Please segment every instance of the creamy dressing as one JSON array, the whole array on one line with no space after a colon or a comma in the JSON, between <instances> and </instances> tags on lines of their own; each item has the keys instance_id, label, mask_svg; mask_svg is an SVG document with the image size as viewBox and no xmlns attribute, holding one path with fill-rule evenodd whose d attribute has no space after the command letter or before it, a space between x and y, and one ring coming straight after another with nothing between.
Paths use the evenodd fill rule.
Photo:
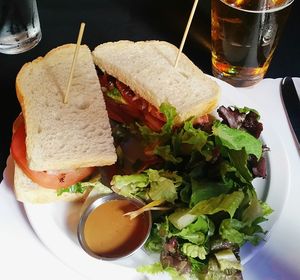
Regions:
<instances>
[{"instance_id":1,"label":"creamy dressing","mask_svg":"<svg viewBox=\"0 0 300 280\"><path fill-rule=\"evenodd\" d=\"M124 216L126 212L137 210L138 206L131 201L127 200L111 200L99 206L94 210L91 213L87 219L84 228L84 236L86 243L90 250L94 252L97 255L105 257L117 257L129 254L129 253L135 249L143 242L148 230L148 219L146 215L142 214L134 219L130 220L128 216Z\"/></svg>"}]
</instances>

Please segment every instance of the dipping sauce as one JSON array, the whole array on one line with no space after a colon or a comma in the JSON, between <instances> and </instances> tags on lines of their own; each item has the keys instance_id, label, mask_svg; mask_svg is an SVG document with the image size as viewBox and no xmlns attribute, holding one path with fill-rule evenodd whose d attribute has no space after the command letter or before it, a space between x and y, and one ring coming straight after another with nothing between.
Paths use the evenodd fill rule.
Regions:
<instances>
[{"instance_id":1,"label":"dipping sauce","mask_svg":"<svg viewBox=\"0 0 300 280\"><path fill-rule=\"evenodd\" d=\"M117 258L128 255L139 247L145 240L149 231L149 214L144 213L131 220L130 220L129 216L124 216L125 213L136 210L143 206L127 199L121 199L117 200L109 200L95 208L88 216L85 222L83 230L86 245L95 255L107 258Z\"/></svg>"}]
</instances>

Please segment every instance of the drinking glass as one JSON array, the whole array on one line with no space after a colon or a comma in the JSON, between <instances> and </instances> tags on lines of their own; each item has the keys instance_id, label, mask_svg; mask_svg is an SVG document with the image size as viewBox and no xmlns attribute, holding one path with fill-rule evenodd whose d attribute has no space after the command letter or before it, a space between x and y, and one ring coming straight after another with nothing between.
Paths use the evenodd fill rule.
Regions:
<instances>
[{"instance_id":1,"label":"drinking glass","mask_svg":"<svg viewBox=\"0 0 300 280\"><path fill-rule=\"evenodd\" d=\"M211 15L212 69L213 75L237 87L244 87L253 85L263 79L267 71L290 11L292 4L294 0L212 0L211 5Z\"/></svg>"},{"instance_id":2,"label":"drinking glass","mask_svg":"<svg viewBox=\"0 0 300 280\"><path fill-rule=\"evenodd\" d=\"M24 52L31 49L38 44L41 39L42 34L41 31L36 0L0 0L0 52L7 54L16 54Z\"/></svg>"}]
</instances>

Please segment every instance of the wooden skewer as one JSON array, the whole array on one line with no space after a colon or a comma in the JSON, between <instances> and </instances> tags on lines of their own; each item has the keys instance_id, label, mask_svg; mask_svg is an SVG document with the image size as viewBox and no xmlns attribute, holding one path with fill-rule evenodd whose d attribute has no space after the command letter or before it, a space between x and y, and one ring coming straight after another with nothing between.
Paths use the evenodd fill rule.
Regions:
<instances>
[{"instance_id":1,"label":"wooden skewer","mask_svg":"<svg viewBox=\"0 0 300 280\"><path fill-rule=\"evenodd\" d=\"M76 63L78 55L79 48L81 44L82 39L85 26L85 24L83 21L80 26L80 28L78 36L75 50L71 67L71 69L69 77L66 91L64 97L64 103L66 104L68 100L68 97L72 81L72 79Z\"/></svg>"},{"instance_id":2,"label":"wooden skewer","mask_svg":"<svg viewBox=\"0 0 300 280\"><path fill-rule=\"evenodd\" d=\"M194 15L198 2L198 0L195 0L189 17L187 25L185 29L185 30L181 43L177 56L174 67L176 68L178 64L179 59L183 49L189 29Z\"/></svg>"},{"instance_id":3,"label":"wooden skewer","mask_svg":"<svg viewBox=\"0 0 300 280\"><path fill-rule=\"evenodd\" d=\"M169 210L172 208L168 207L151 207L153 208L143 209L143 211L134 211L128 212L122 215L125 216L129 216L130 221L131 220L142 214L147 211L160 211Z\"/></svg>"},{"instance_id":4,"label":"wooden skewer","mask_svg":"<svg viewBox=\"0 0 300 280\"><path fill-rule=\"evenodd\" d=\"M163 200L155 200L140 208L136 210L125 213L123 216L129 216L131 221L131 219L133 219L146 211L154 210L153 209L153 208L159 205L160 205L166 201Z\"/></svg>"}]
</instances>

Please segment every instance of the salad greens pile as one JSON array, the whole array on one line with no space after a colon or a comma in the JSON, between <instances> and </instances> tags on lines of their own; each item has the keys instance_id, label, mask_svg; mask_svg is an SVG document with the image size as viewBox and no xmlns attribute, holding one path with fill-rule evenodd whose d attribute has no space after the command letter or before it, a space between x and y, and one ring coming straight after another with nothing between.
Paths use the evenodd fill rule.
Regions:
<instances>
[{"instance_id":1,"label":"salad greens pile","mask_svg":"<svg viewBox=\"0 0 300 280\"><path fill-rule=\"evenodd\" d=\"M225 107L221 106L217 111L220 118L216 119L211 117L207 120L195 124L195 119L189 119L181 126L175 126L176 110L168 104L163 104L160 108L161 112L165 114L167 120L160 133L154 132L145 126L137 125L143 143L147 153L159 159L154 165L135 174L123 175L115 175L111 181L112 189L119 194L129 197L137 197L149 203L155 201L169 208L164 211L153 211L153 225L151 233L144 247L151 252L156 252L160 254L160 262L150 265L140 267L139 271L154 273L166 271L174 278L180 279L187 275L199 279L242 279L242 268L239 255L240 248L247 242L257 245L264 236L265 232L260 225L273 210L258 198L252 182L255 177L266 177L266 161L263 154L267 149L258 138L263 127L259 120L259 114L255 111L248 108Z\"/></svg>"},{"instance_id":2,"label":"salad greens pile","mask_svg":"<svg viewBox=\"0 0 300 280\"><path fill-rule=\"evenodd\" d=\"M255 177L266 178L266 162L264 154L268 149L259 139L263 126L259 121L260 115L253 109L221 106L217 111L219 118L209 116L199 119L189 119L179 126L175 124L177 114L175 109L168 104L162 104L160 110L166 117L166 122L159 133L139 124L129 125L113 124L113 134L117 147L119 171L127 170L116 174L109 183L115 192L128 197L137 197L152 205L164 206L165 211L152 211L153 221L152 231L145 245L147 251L159 253L160 261L151 265L139 267L139 271L150 273L167 272L175 279L185 279L186 276L197 279L242 279L242 269L239 253L242 246L247 242L257 245L264 237L265 232L260 224L272 213L272 209L258 198L252 183ZM120 144L135 138L133 151L138 149L137 143L141 146L146 157L141 158L135 157L128 159L126 152L128 146ZM81 183L59 191L58 196L64 192L83 192L88 188L98 185L98 180Z\"/></svg>"}]
</instances>

